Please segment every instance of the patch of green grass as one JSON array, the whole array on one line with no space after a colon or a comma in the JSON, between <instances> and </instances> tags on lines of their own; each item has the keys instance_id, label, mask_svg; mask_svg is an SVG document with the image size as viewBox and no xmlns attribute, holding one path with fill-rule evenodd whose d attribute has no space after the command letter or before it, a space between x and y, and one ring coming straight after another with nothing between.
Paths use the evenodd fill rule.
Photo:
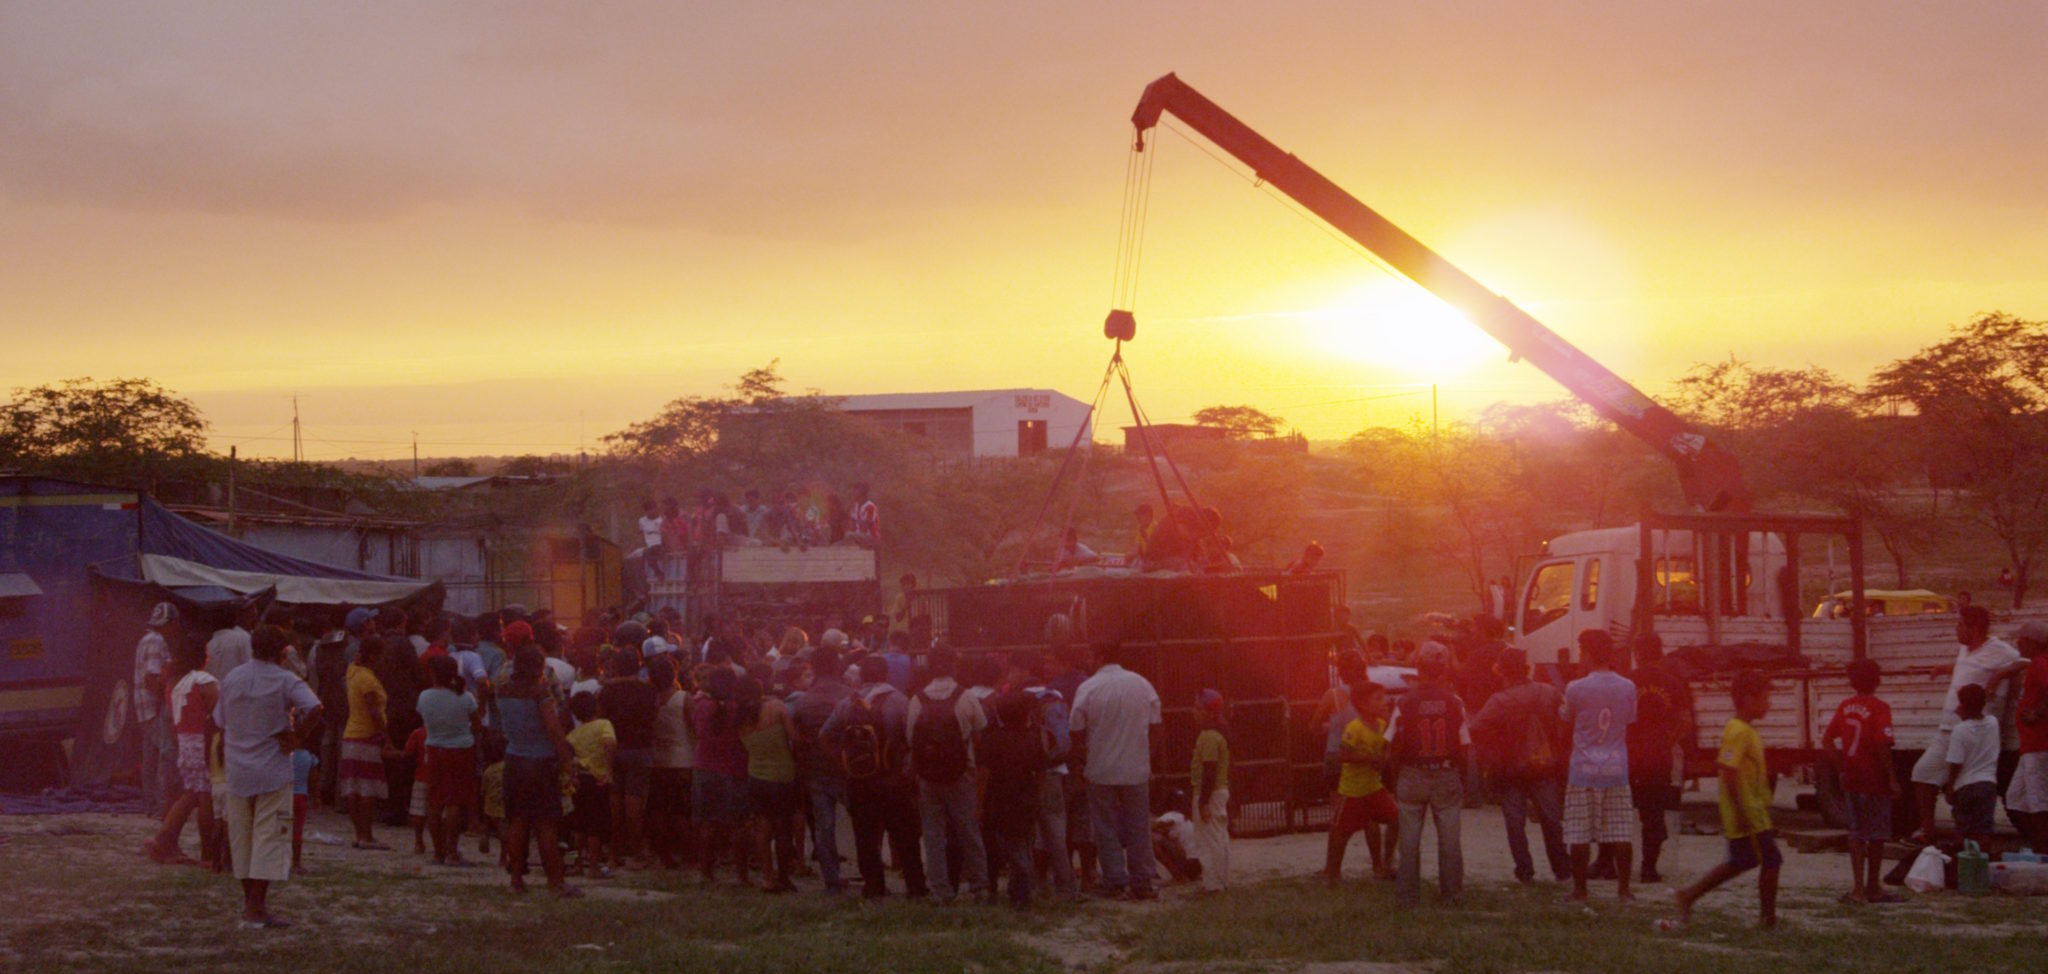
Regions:
<instances>
[{"instance_id":1,"label":"patch of green grass","mask_svg":"<svg viewBox=\"0 0 2048 974\"><path fill-rule=\"evenodd\" d=\"M1954 928L2039 921L2030 903L2007 901L1942 907L1905 924L1879 908L1828 908L1802 929L1799 918L1787 917L1779 931L1753 930L1754 888L1737 882L1713 897L1743 897L1740 913L1701 913L1688 933L1668 934L1653 930L1659 909L1601 904L1591 911L1559 904L1555 889L1468 890L1460 907L1397 907L1390 887L1379 885L1332 890L1298 881L1277 881L1133 919L1122 940L1135 959L1184 963L1200 967L1346 961L1436 964L1447 974L1543 970L1613 974L1690 974L1704 968L1731 974L1794 974L1805 971L1901 971L2022 970L2039 965L2039 930L1956 937Z\"/></svg>"},{"instance_id":2,"label":"patch of green grass","mask_svg":"<svg viewBox=\"0 0 2048 974\"><path fill-rule=\"evenodd\" d=\"M301 880L273 887L272 906L296 923L289 931L252 931L239 928L239 887L231 880L195 869L154 867L81 838L77 859L59 842L20 844L0 854L0 875L9 875L16 893L37 905L33 912L0 913L0 969L43 972L304 971L435 974L634 971L719 972L813 971L870 974L879 971L1053 974L1059 966L1018 943L1012 933L1053 922L1048 918L1019 917L1007 909L824 897L813 893L777 897L727 886L707 890L653 876L632 884L666 894L641 900L596 896L561 902L540 891L514 898L498 883L450 882L445 874L377 871L327 863Z\"/></svg>"}]
</instances>

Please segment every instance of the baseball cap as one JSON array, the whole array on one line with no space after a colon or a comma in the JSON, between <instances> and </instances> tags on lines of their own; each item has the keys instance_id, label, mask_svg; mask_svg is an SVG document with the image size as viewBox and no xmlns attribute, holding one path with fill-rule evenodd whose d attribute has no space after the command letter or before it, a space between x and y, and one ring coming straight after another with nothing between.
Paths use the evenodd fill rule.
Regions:
<instances>
[{"instance_id":1,"label":"baseball cap","mask_svg":"<svg viewBox=\"0 0 2048 974\"><path fill-rule=\"evenodd\" d=\"M1417 649L1414 660L1417 665L1448 665L1450 661L1450 653L1448 648L1441 643L1431 640L1423 643Z\"/></svg>"},{"instance_id":2,"label":"baseball cap","mask_svg":"<svg viewBox=\"0 0 2048 974\"><path fill-rule=\"evenodd\" d=\"M845 632L838 629L828 629L821 635L821 645L835 649L843 649L847 644L848 638Z\"/></svg>"},{"instance_id":3,"label":"baseball cap","mask_svg":"<svg viewBox=\"0 0 2048 974\"><path fill-rule=\"evenodd\" d=\"M360 633L365 626L376 617L376 611L366 607L357 607L349 611L345 617L344 628L352 633Z\"/></svg>"},{"instance_id":4,"label":"baseball cap","mask_svg":"<svg viewBox=\"0 0 2048 974\"><path fill-rule=\"evenodd\" d=\"M179 613L175 605L169 602L159 602L153 609L147 623L149 628L162 628L176 622L179 618Z\"/></svg>"},{"instance_id":5,"label":"baseball cap","mask_svg":"<svg viewBox=\"0 0 2048 974\"><path fill-rule=\"evenodd\" d=\"M1224 697L1220 691L1213 689L1204 689L1198 694L1197 701L1202 708L1213 713L1221 713L1224 708Z\"/></svg>"}]
</instances>

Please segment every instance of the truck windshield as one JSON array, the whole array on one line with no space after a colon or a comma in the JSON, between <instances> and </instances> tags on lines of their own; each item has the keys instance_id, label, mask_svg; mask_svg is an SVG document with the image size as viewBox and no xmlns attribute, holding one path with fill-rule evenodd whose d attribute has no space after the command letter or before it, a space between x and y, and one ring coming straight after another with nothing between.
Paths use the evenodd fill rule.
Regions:
<instances>
[{"instance_id":1,"label":"truck windshield","mask_svg":"<svg viewBox=\"0 0 2048 974\"><path fill-rule=\"evenodd\" d=\"M1537 569L1530 583L1522 613L1522 633L1532 633L1566 616L1570 611L1575 575L1575 565L1570 562L1559 562L1542 566Z\"/></svg>"}]
</instances>

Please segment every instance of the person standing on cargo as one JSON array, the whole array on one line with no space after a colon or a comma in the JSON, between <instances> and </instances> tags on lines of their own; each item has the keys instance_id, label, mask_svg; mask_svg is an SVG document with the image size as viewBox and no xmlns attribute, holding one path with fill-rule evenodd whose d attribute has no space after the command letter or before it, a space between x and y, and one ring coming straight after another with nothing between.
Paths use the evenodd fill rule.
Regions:
<instances>
[{"instance_id":1,"label":"person standing on cargo","mask_svg":"<svg viewBox=\"0 0 2048 974\"><path fill-rule=\"evenodd\" d=\"M1155 865L1150 826L1151 728L1162 723L1161 700L1149 680L1123 667L1126 654L1120 644L1111 643L1097 649L1098 669L1077 688L1069 717L1069 730L1086 752L1085 773L1101 871L1100 894L1108 899L1157 899Z\"/></svg>"},{"instance_id":2,"label":"person standing on cargo","mask_svg":"<svg viewBox=\"0 0 2048 974\"><path fill-rule=\"evenodd\" d=\"M1566 789L1563 832L1570 849L1574 888L1566 900L1579 903L1587 899L1592 844L1598 843L1614 864L1620 901L1631 902L1632 819L1635 813L1630 793L1627 729L1637 718L1637 689L1634 683L1613 670L1617 649L1606 630L1588 629L1579 634L1580 649L1591 672L1566 686L1563 718L1573 727L1573 746Z\"/></svg>"},{"instance_id":3,"label":"person standing on cargo","mask_svg":"<svg viewBox=\"0 0 2048 974\"><path fill-rule=\"evenodd\" d=\"M1916 842L1931 843L1935 834L1935 802L1948 778L1947 758L1951 733L1958 722L1959 692L1963 686L1973 684L1985 688L1987 699L1986 713L2003 714L2006 696L2002 691L2006 680L2024 671L2028 665L2015 647L1990 635L1990 613L1985 607L1966 603L1958 611L1957 636L1960 645L1938 727L1912 771L1919 826L1913 837Z\"/></svg>"},{"instance_id":4,"label":"person standing on cargo","mask_svg":"<svg viewBox=\"0 0 2048 974\"><path fill-rule=\"evenodd\" d=\"M1437 832L1439 898L1447 904L1456 904L1462 892L1461 814L1464 796L1464 768L1471 741L1464 704L1449 685L1450 652L1445 645L1431 640L1418 647L1414 659L1419 682L1407 690L1396 709L1385 733L1398 772L1395 787L1399 821L1399 857L1397 867L1396 902L1404 906L1414 906L1420 898L1420 848L1425 813L1433 818Z\"/></svg>"}]
</instances>

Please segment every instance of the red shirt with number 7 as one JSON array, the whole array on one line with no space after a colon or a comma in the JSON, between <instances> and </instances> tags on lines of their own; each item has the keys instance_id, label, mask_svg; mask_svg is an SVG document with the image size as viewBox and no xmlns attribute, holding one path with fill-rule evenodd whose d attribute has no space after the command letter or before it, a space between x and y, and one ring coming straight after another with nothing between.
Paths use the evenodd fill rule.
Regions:
<instances>
[{"instance_id":1,"label":"red shirt with number 7","mask_svg":"<svg viewBox=\"0 0 2048 974\"><path fill-rule=\"evenodd\" d=\"M1839 706L1824 735L1824 740L1840 740L1843 757L1842 785L1846 792L1869 795L1889 795L1891 780L1886 767L1894 741L1891 711L1885 702L1872 695L1856 695L1846 700Z\"/></svg>"}]
</instances>

